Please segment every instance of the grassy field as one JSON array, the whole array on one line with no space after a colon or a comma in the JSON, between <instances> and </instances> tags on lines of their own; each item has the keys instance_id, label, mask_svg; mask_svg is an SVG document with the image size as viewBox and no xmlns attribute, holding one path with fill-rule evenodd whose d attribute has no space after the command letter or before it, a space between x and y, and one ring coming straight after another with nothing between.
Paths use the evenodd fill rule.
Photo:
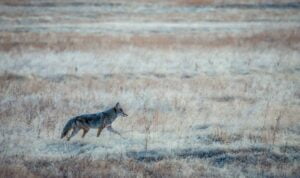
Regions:
<instances>
[{"instance_id":1,"label":"grassy field","mask_svg":"<svg viewBox=\"0 0 300 178\"><path fill-rule=\"evenodd\" d=\"M0 6L0 177L83 177L300 177L300 3L295 1L257 0L247 2L235 0L226 1L218 0L123 1L119 0L107 1L80 0L46 1L14 1L2 0ZM112 126L123 135L124 139L105 130L96 138L96 130L91 130L83 140L80 133L70 141L59 139L62 129L69 118L78 114L99 112L115 105L119 101L129 117L118 118Z\"/></svg>"}]
</instances>

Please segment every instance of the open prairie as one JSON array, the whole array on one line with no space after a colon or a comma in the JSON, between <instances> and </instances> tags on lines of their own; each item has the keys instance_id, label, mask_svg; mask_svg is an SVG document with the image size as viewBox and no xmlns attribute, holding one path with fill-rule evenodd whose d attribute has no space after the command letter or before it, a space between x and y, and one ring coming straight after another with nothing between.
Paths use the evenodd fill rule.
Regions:
<instances>
[{"instance_id":1,"label":"open prairie","mask_svg":"<svg viewBox=\"0 0 300 178\"><path fill-rule=\"evenodd\" d=\"M84 177L300 177L300 3L296 1L258 0L249 1L228 0L168 0L164 1L150 0L101 0L58 0L54 1L42 0L0 0L0 177ZM129 117L119 118L113 123L114 129L118 130L124 138L104 130L100 137L96 137L97 130L91 130L83 140L80 132L70 142L59 138L65 124L71 117L82 114L99 112L113 106L119 101Z\"/></svg>"}]
</instances>

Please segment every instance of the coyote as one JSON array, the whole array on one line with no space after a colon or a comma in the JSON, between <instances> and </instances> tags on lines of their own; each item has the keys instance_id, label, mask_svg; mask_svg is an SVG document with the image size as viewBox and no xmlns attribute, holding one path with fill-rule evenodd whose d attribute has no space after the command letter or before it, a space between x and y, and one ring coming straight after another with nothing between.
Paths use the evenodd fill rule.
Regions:
<instances>
[{"instance_id":1,"label":"coyote","mask_svg":"<svg viewBox=\"0 0 300 178\"><path fill-rule=\"evenodd\" d=\"M122 137L120 133L112 128L111 124L119 115L124 117L128 116L123 110L118 102L114 107L103 112L96 113L92 114L87 114L76 116L70 119L66 124L62 132L61 137L62 138L64 138L72 128L73 130L71 134L67 139L69 141L74 135L78 133L80 129L83 129L83 133L82 138L86 135L90 128L96 128L98 129L97 136L98 137L103 129L106 128L110 131L119 135Z\"/></svg>"}]
</instances>

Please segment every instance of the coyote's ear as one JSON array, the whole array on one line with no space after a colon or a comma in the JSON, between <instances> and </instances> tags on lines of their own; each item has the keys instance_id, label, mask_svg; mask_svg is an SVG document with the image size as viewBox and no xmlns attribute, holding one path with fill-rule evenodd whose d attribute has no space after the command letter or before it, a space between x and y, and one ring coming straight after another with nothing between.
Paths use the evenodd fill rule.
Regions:
<instances>
[{"instance_id":1,"label":"coyote's ear","mask_svg":"<svg viewBox=\"0 0 300 178\"><path fill-rule=\"evenodd\" d=\"M118 101L115 107L118 108L120 107L120 105Z\"/></svg>"}]
</instances>

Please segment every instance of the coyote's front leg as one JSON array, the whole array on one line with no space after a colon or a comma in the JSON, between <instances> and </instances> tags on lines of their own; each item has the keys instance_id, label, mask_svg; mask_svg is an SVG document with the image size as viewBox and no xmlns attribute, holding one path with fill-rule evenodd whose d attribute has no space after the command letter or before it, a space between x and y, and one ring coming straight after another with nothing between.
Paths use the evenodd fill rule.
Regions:
<instances>
[{"instance_id":1,"label":"coyote's front leg","mask_svg":"<svg viewBox=\"0 0 300 178\"><path fill-rule=\"evenodd\" d=\"M113 133L117 134L121 137L124 138L119 132L114 129L113 129L111 125L109 125L105 128L109 129L107 130Z\"/></svg>"},{"instance_id":2,"label":"coyote's front leg","mask_svg":"<svg viewBox=\"0 0 300 178\"><path fill-rule=\"evenodd\" d=\"M102 126L98 128L97 136L98 138L101 132L104 128L103 126Z\"/></svg>"}]
</instances>

